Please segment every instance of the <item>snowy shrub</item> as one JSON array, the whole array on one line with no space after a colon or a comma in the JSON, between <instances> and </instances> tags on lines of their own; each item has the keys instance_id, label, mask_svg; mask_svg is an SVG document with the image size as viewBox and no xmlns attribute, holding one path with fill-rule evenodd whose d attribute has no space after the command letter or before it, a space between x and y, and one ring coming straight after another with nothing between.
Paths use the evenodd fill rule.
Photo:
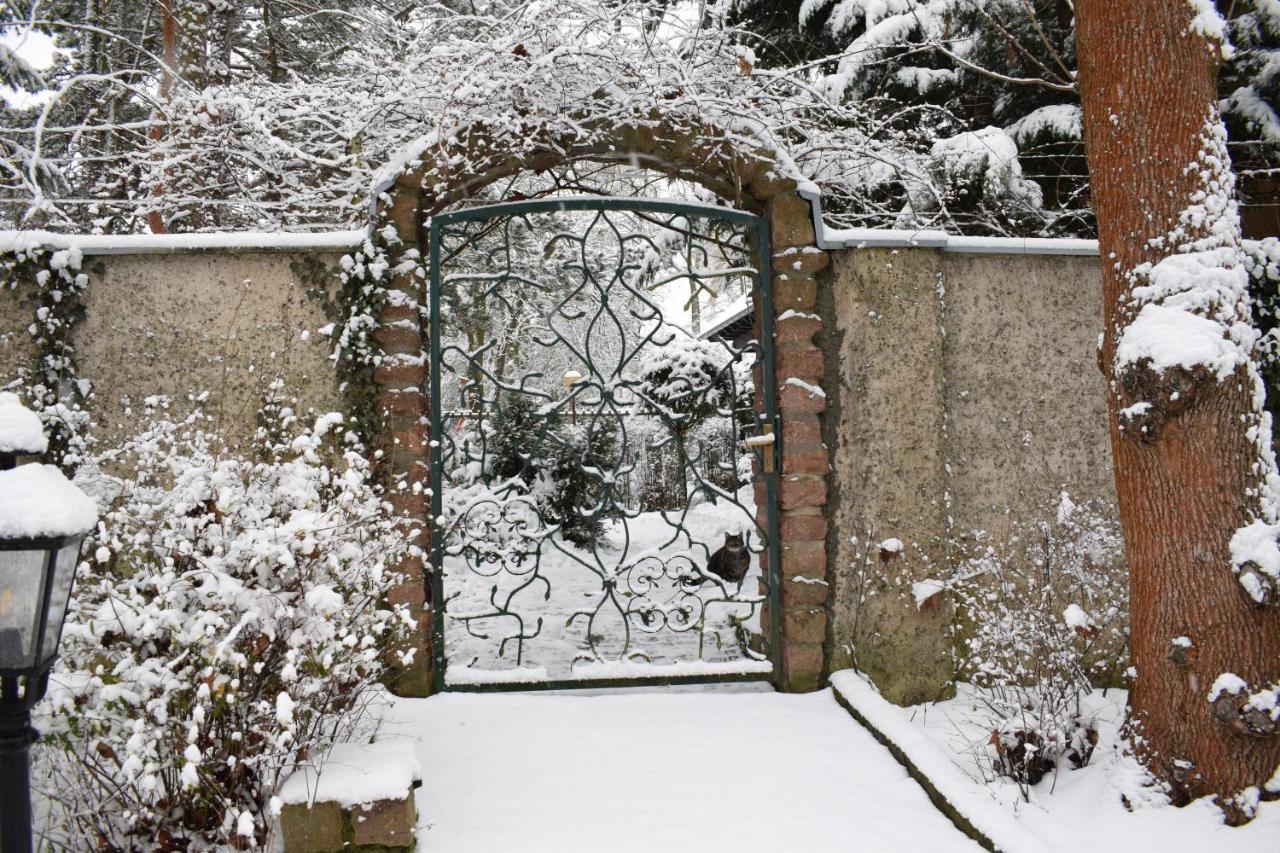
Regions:
<instances>
[{"instance_id":1,"label":"snowy shrub","mask_svg":"<svg viewBox=\"0 0 1280 853\"><path fill-rule=\"evenodd\" d=\"M607 521L618 513L613 505L602 506L606 474L617 467L619 433L616 421L607 413L584 413L576 419L558 415L548 416L539 412L533 397L513 393L505 400L491 424L485 424L485 465L489 484L498 485L510 481L520 497L531 495L544 524L556 525L566 540L579 544L594 542L603 531ZM479 449L473 445L466 455L473 456Z\"/></svg>"},{"instance_id":2,"label":"snowy shrub","mask_svg":"<svg viewBox=\"0 0 1280 853\"><path fill-rule=\"evenodd\" d=\"M385 605L384 594L399 580L394 566L416 549L369 478L369 466L334 413L305 428L287 407L278 407L270 429L262 429L252 458L224 448L200 410L179 421L169 416L162 402L153 400L153 422L144 431L80 469L79 481L105 504L104 519L85 552L43 721L50 843L73 849L120 850L269 849L276 786L295 763L333 742L355 737L391 648L405 640L414 623L405 607Z\"/></svg>"},{"instance_id":3,"label":"snowy shrub","mask_svg":"<svg viewBox=\"0 0 1280 853\"><path fill-rule=\"evenodd\" d=\"M965 562L946 587L954 593L962 629L960 670L973 681L991 728L989 757L995 773L1013 777L1026 789L1065 761L1076 767L1088 763L1097 735L1093 722L1082 712L1081 699L1095 684L1112 685L1123 671L1127 640L1127 587L1118 522L1105 503L1076 506L1064 491L1052 518L1016 526L1011 535Z\"/></svg>"}]
</instances>

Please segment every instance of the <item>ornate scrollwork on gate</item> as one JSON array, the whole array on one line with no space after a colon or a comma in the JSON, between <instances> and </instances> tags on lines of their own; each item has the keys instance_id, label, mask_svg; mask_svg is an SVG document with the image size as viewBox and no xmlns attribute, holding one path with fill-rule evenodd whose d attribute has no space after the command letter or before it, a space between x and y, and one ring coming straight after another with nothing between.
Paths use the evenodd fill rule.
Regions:
<instances>
[{"instance_id":1,"label":"ornate scrollwork on gate","mask_svg":"<svg viewBox=\"0 0 1280 853\"><path fill-rule=\"evenodd\" d=\"M771 505L757 507L757 494L772 501L773 484L762 479L742 440L772 421L771 401L754 387L753 367L771 382L770 351L754 340L707 334L727 316L738 316L760 298L764 223L746 214L714 207L634 200L577 199L476 208L438 216L431 222L434 553L441 657L447 684L696 676L769 675L777 626L760 624L762 606L776 591L764 567L776 519Z\"/></svg>"}]
</instances>

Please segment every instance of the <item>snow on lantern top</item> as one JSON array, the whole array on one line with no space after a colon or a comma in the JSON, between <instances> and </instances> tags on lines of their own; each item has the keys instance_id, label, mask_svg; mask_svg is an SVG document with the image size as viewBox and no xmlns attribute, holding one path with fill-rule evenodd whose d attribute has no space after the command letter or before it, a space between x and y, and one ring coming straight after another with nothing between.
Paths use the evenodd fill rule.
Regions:
<instances>
[{"instance_id":1,"label":"snow on lantern top","mask_svg":"<svg viewBox=\"0 0 1280 853\"><path fill-rule=\"evenodd\" d=\"M47 451L48 443L41 420L38 415L25 407L14 392L0 392L0 454L24 455L29 454L42 454Z\"/></svg>"},{"instance_id":2,"label":"snow on lantern top","mask_svg":"<svg viewBox=\"0 0 1280 853\"><path fill-rule=\"evenodd\" d=\"M67 479L56 466L41 464L27 464L0 472L0 539L48 538L82 536L93 530L97 523L98 513L95 501Z\"/></svg>"}]
</instances>

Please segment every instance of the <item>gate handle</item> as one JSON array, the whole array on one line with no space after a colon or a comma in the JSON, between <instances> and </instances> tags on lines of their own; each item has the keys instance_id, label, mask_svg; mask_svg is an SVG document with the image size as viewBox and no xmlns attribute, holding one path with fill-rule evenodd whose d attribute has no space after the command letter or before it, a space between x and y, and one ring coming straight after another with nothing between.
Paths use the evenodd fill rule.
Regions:
<instances>
[{"instance_id":1,"label":"gate handle","mask_svg":"<svg viewBox=\"0 0 1280 853\"><path fill-rule=\"evenodd\" d=\"M775 469L775 453L773 449L776 443L776 435L772 424L761 424L762 433L758 435L751 436L743 440L741 444L744 450L753 450L760 447L763 474L773 473Z\"/></svg>"}]
</instances>

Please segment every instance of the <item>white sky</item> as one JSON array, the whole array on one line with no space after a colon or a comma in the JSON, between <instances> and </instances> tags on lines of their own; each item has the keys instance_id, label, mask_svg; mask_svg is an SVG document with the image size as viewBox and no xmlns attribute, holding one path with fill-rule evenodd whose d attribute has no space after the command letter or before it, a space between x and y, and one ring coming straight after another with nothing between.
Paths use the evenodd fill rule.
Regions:
<instances>
[{"instance_id":1,"label":"white sky","mask_svg":"<svg viewBox=\"0 0 1280 853\"><path fill-rule=\"evenodd\" d=\"M40 71L46 70L52 66L57 49L54 39L45 33L32 30L8 30L0 32L0 42L11 49L34 69ZM52 92L30 93L16 90L7 86L0 86L0 97L10 106L17 108L29 108L41 105L51 97Z\"/></svg>"}]
</instances>

